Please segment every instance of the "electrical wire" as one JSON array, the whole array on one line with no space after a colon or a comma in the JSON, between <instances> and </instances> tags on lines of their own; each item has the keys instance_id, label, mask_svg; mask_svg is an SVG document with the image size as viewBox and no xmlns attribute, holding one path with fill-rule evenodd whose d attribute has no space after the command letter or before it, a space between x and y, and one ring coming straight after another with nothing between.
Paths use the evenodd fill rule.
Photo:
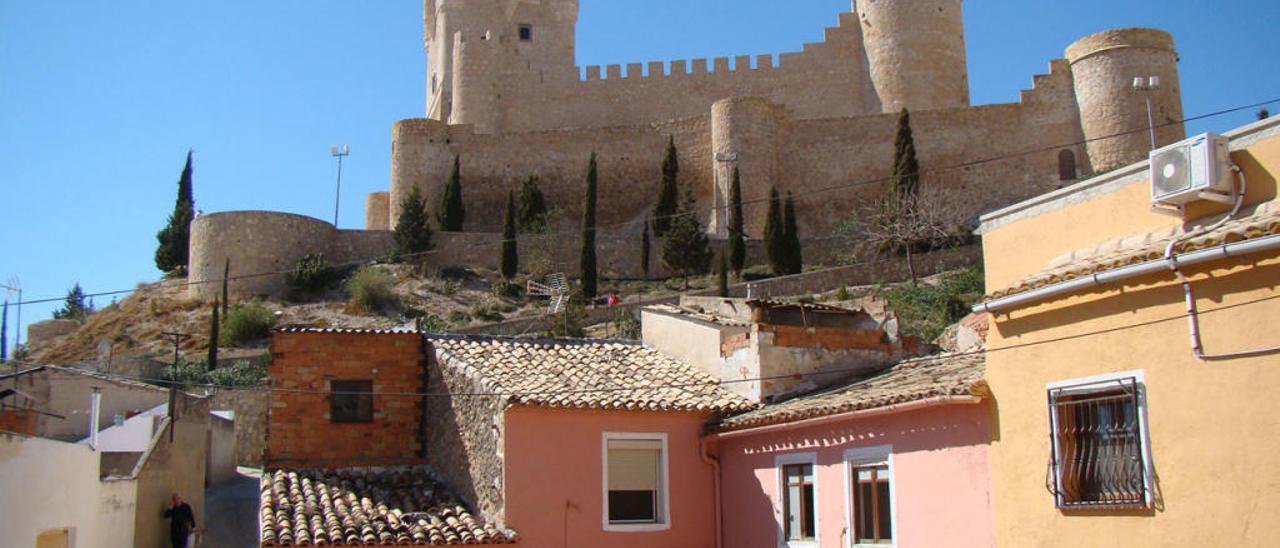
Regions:
<instances>
[{"instance_id":1,"label":"electrical wire","mask_svg":"<svg viewBox=\"0 0 1280 548\"><path fill-rule=\"evenodd\" d=\"M1052 151L1149 131L1147 127L1062 144L1035 148L1013 153L968 161L946 166L921 170L922 175L962 169L984 164ZM296 273L296 268L282 270L268 271L195 281L186 280L166 285L160 281L160 288L200 285ZM801 202L820 194L863 186L887 183L891 177L879 177L813 189L796 194L796 201ZM1268 100L1212 112L1161 124L1155 127L1162 128L1262 107L1280 102L1280 98ZM578 234L579 230L564 230L523 235L524 239L561 238ZM622 228L652 221L655 217L596 226L596 231ZM460 246L461 251L503 245L507 240L500 238L489 242L476 242ZM713 212L715 208L695 208L690 210L658 217L672 219L679 217ZM60 302L65 301L65 296L26 300L12 304L16 306ZM136 288L84 294L85 298L114 296L136 292ZM339 269L364 265L375 261L380 257L370 257L360 260L350 261L332 266ZM437 254L439 249L420 252L401 254L401 258L414 258ZM767 202L771 197L742 200L744 205Z\"/></svg>"},{"instance_id":2,"label":"electrical wire","mask_svg":"<svg viewBox=\"0 0 1280 548\"><path fill-rule=\"evenodd\" d=\"M189 388L204 388L229 391L267 391L275 393L310 394L316 395L353 394L393 397L436 398L524 398L626 392L643 392L664 389L698 388L777 380L806 378L868 372L865 367L849 367L802 373L756 377L752 378L683 383L651 384L632 386L585 388L581 389L510 392L498 391L454 392L381 391L375 392L341 392L296 388L286 388L266 386L251 387L205 383L188 383L166 379L123 375L93 371L95 375L127 381L140 382L161 386ZM1180 314L1086 332L1021 343L1007 344L1003 346L937 355L914 357L901 362L991 354L1110 334L1185 319L1188 313ZM1280 295L1274 295L1200 311L1201 315L1225 311L1280 299ZM24 361L10 360L11 364L38 367L45 364ZM518 342L522 339L486 336L477 338L504 339ZM883 368L872 374L883 373Z\"/></svg>"}]
</instances>

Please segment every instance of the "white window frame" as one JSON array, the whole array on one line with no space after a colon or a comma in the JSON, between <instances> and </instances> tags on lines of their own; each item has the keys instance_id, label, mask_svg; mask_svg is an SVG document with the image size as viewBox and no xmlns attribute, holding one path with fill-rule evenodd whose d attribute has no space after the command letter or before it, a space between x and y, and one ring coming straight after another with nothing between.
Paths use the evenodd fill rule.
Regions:
<instances>
[{"instance_id":1,"label":"white window frame","mask_svg":"<svg viewBox=\"0 0 1280 548\"><path fill-rule=\"evenodd\" d=\"M603 432L601 446L602 483L601 487L602 529L610 532L649 532L669 530L671 528L669 476L669 454L667 433L641 433ZM610 440L632 440L661 441L660 466L658 523L612 523L609 518L609 444Z\"/></svg>"},{"instance_id":2,"label":"white window frame","mask_svg":"<svg viewBox=\"0 0 1280 548\"><path fill-rule=\"evenodd\" d=\"M779 455L775 457L776 490L775 521L776 525L778 546L782 548L818 548L821 544L821 534L819 469L815 452L804 452ZM812 466L813 473L814 499L814 539L810 541L790 541L785 538L786 530L786 510L785 506L786 494L786 488L785 465L808 464Z\"/></svg>"},{"instance_id":3,"label":"white window frame","mask_svg":"<svg viewBox=\"0 0 1280 548\"><path fill-rule=\"evenodd\" d=\"M1148 404L1144 370L1131 370L1053 382L1045 386L1046 393L1053 390L1062 390L1066 394L1090 393L1116 387L1115 381L1133 378L1137 384L1138 418L1144 465L1144 504L1147 509L1153 506L1155 478L1151 450L1150 431L1148 425ZM1049 405L1050 450L1051 456L1058 441L1056 434L1058 430L1057 405ZM1054 498L1055 507L1060 505L1061 475L1056 465L1050 470L1055 491Z\"/></svg>"},{"instance_id":4,"label":"white window frame","mask_svg":"<svg viewBox=\"0 0 1280 548\"><path fill-rule=\"evenodd\" d=\"M844 481L845 489L844 503L846 527L846 545L852 548L883 548L896 546L900 540L896 510L898 503L892 444L848 449L843 454ZM892 544L865 544L856 542L856 533L853 515L853 499L855 478L852 473L852 467L869 465L885 463L888 468L888 474L890 491L889 512L890 512Z\"/></svg>"}]
</instances>

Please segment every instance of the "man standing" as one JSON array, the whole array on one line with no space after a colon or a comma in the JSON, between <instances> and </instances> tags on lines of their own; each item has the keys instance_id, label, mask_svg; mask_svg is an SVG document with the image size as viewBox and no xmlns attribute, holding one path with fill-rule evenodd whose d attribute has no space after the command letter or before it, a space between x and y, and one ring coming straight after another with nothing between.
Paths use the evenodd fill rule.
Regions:
<instances>
[{"instance_id":1,"label":"man standing","mask_svg":"<svg viewBox=\"0 0 1280 548\"><path fill-rule=\"evenodd\" d=\"M171 520L170 527L171 540L173 548L187 548L189 535L194 529L196 525L193 512L190 506L184 502L177 493L173 493L171 507L164 511L164 517Z\"/></svg>"}]
</instances>

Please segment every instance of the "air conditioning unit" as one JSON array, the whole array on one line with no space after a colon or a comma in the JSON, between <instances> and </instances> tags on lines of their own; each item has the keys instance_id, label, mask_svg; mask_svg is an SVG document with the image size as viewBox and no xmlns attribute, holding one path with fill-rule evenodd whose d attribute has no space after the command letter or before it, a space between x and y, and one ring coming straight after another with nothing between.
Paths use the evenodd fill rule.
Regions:
<instances>
[{"instance_id":1,"label":"air conditioning unit","mask_svg":"<svg viewBox=\"0 0 1280 548\"><path fill-rule=\"evenodd\" d=\"M1152 202L1156 204L1178 206L1200 200L1229 201L1232 188L1232 175L1229 165L1228 138L1212 133L1205 133L1158 149L1150 153L1151 187Z\"/></svg>"}]
</instances>

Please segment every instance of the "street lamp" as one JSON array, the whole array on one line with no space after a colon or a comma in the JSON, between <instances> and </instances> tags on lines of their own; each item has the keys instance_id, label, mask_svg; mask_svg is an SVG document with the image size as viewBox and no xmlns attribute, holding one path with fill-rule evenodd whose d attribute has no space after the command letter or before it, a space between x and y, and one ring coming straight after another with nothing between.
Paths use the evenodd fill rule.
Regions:
<instances>
[{"instance_id":1,"label":"street lamp","mask_svg":"<svg viewBox=\"0 0 1280 548\"><path fill-rule=\"evenodd\" d=\"M1143 93L1146 104L1151 144L1152 151L1157 148L1157 143L1151 99L1151 92L1159 87L1161 79L1157 76L1152 76L1148 77L1135 77L1133 84L1135 90Z\"/></svg>"},{"instance_id":2,"label":"street lamp","mask_svg":"<svg viewBox=\"0 0 1280 548\"><path fill-rule=\"evenodd\" d=\"M334 225L336 229L338 225L338 216L340 199L341 181L342 168L343 158L350 154L349 145L343 144L340 149L338 146L332 146L330 149L332 156L337 158L338 162L337 179L337 188L335 198L335 206Z\"/></svg>"}]
</instances>

